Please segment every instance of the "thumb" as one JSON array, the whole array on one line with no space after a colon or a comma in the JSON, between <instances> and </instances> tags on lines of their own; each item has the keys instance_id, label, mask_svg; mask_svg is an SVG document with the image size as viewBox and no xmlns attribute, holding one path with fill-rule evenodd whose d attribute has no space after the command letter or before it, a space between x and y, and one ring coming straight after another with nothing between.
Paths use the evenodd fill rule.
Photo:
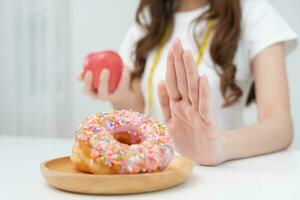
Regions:
<instances>
[{"instance_id":1,"label":"thumb","mask_svg":"<svg viewBox=\"0 0 300 200\"><path fill-rule=\"evenodd\" d=\"M170 97L167 90L166 86L166 82L165 81L161 81L158 86L158 92L159 100L163 113L165 122L167 122L171 119L170 102Z\"/></svg>"},{"instance_id":2,"label":"thumb","mask_svg":"<svg viewBox=\"0 0 300 200\"><path fill-rule=\"evenodd\" d=\"M83 81L84 79L84 71L82 71L77 75L76 79L80 81Z\"/></svg>"}]
</instances>

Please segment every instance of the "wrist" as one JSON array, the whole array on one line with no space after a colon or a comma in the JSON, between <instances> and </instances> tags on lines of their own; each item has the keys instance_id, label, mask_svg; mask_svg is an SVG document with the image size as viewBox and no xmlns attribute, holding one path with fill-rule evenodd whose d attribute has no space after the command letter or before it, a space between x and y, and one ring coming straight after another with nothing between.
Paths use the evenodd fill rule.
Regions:
<instances>
[{"instance_id":1,"label":"wrist","mask_svg":"<svg viewBox=\"0 0 300 200\"><path fill-rule=\"evenodd\" d=\"M234 143L231 136L231 135L232 134L227 131L223 131L219 134L221 134L221 140L223 156L223 162L226 161L234 159Z\"/></svg>"},{"instance_id":2,"label":"wrist","mask_svg":"<svg viewBox=\"0 0 300 200\"><path fill-rule=\"evenodd\" d=\"M127 95L121 96L120 97L111 99L110 103L111 103L112 106L116 109L130 109L132 107L131 104L134 104L134 98L132 94L133 93L127 93Z\"/></svg>"},{"instance_id":3,"label":"wrist","mask_svg":"<svg viewBox=\"0 0 300 200\"><path fill-rule=\"evenodd\" d=\"M210 138L210 145L206 150L204 155L203 153L203 149L198 149L199 145L194 146L193 151L190 152L190 157L197 163L201 165L208 166L215 166L220 164L228 160L231 160L231 155L232 148L231 141L227 134L225 132L221 131L215 131Z\"/></svg>"}]
</instances>

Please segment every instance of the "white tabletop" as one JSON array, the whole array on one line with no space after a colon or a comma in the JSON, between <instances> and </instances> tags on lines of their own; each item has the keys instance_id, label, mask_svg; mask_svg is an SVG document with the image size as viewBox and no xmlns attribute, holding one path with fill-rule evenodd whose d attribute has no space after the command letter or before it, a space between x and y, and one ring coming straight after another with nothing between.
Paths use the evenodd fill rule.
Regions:
<instances>
[{"instance_id":1,"label":"white tabletop","mask_svg":"<svg viewBox=\"0 0 300 200\"><path fill-rule=\"evenodd\" d=\"M48 185L41 176L39 166L42 161L62 156L69 155L71 150L73 141L68 139L41 138L19 137L12 137L0 136L0 199L23 199L38 200L36 199L51 200L70 199L74 200L79 199L139 199L147 200L148 199L169 199L173 200L182 199L215 200L213 199L243 200L247 199L252 200L256 199L287 200L300 200L300 151L289 151L243 160L229 162L217 167L203 167L199 166L195 167L192 176L185 183L173 188L161 191L143 194L111 196L82 195L65 192L55 189Z\"/></svg>"}]
</instances>

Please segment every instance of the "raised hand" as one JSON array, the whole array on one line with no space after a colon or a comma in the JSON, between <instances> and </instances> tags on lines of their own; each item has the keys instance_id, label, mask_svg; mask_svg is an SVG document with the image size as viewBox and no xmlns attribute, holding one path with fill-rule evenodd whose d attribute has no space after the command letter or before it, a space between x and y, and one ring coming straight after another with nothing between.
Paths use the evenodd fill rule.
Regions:
<instances>
[{"instance_id":1,"label":"raised hand","mask_svg":"<svg viewBox=\"0 0 300 200\"><path fill-rule=\"evenodd\" d=\"M221 139L222 135L217 132L210 107L210 101L209 86L207 78L205 75L200 77L193 57L189 50L183 50L180 40L176 39L169 51L167 66L166 81L161 81L158 87L158 93L160 102L168 129L175 144L176 150L181 154L193 160L199 164L206 165L217 165L224 161L222 151L222 144Z\"/></svg>"}]
</instances>

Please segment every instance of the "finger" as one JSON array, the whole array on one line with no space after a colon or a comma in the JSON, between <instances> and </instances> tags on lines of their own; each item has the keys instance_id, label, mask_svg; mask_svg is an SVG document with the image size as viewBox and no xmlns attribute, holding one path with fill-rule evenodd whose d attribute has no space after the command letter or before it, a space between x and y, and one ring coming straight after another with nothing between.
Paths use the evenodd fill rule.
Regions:
<instances>
[{"instance_id":1,"label":"finger","mask_svg":"<svg viewBox=\"0 0 300 200\"><path fill-rule=\"evenodd\" d=\"M198 81L199 77L195 61L190 50L186 50L183 55L184 64L186 73L186 76L188 88L188 93L189 99L192 104L193 108L196 110L198 109L199 101L199 86Z\"/></svg>"},{"instance_id":2,"label":"finger","mask_svg":"<svg viewBox=\"0 0 300 200\"><path fill-rule=\"evenodd\" d=\"M178 89L183 99L188 100L188 90L186 74L185 67L184 68L183 53L184 51L182 47L181 41L178 39L177 38L173 44L174 66L175 64L176 77Z\"/></svg>"},{"instance_id":3,"label":"finger","mask_svg":"<svg viewBox=\"0 0 300 200\"><path fill-rule=\"evenodd\" d=\"M170 104L170 98L167 90L166 83L165 81L161 81L158 86L158 94L160 103L163 113L165 122L166 122L170 121L171 117Z\"/></svg>"},{"instance_id":4,"label":"finger","mask_svg":"<svg viewBox=\"0 0 300 200\"><path fill-rule=\"evenodd\" d=\"M168 53L167 65L166 76L166 81L168 92L170 96L171 99L175 101L179 101L181 98L181 96L177 86L176 75L174 63L173 52L173 48L171 47Z\"/></svg>"},{"instance_id":5,"label":"finger","mask_svg":"<svg viewBox=\"0 0 300 200\"><path fill-rule=\"evenodd\" d=\"M199 110L200 114L205 122L209 124L211 123L211 118L210 101L210 96L209 85L208 80L206 75L202 75L199 79Z\"/></svg>"},{"instance_id":6,"label":"finger","mask_svg":"<svg viewBox=\"0 0 300 200\"><path fill-rule=\"evenodd\" d=\"M77 75L76 79L77 77L77 80L82 81L84 80L84 72L82 71Z\"/></svg>"},{"instance_id":7,"label":"finger","mask_svg":"<svg viewBox=\"0 0 300 200\"><path fill-rule=\"evenodd\" d=\"M99 79L100 77L99 81L98 90L98 96L99 96L103 99L107 99L109 95L109 88L108 90L109 84L109 77L110 73L109 70L105 69L103 69L101 73Z\"/></svg>"},{"instance_id":8,"label":"finger","mask_svg":"<svg viewBox=\"0 0 300 200\"><path fill-rule=\"evenodd\" d=\"M83 78L84 84L84 93L93 98L97 98L95 97L97 96L93 90L92 85L93 75L91 71L87 71L87 72Z\"/></svg>"}]
</instances>

